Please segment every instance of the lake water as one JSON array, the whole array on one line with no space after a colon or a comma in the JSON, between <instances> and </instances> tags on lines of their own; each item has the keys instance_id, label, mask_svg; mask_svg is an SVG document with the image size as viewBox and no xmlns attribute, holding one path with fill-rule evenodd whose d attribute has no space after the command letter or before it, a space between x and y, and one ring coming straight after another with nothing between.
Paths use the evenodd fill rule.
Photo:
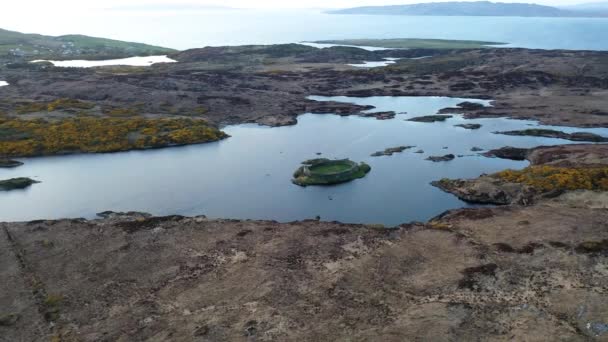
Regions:
<instances>
[{"instance_id":1,"label":"lake water","mask_svg":"<svg viewBox=\"0 0 608 342\"><path fill-rule=\"evenodd\" d=\"M396 61L400 59L398 58L384 58L384 61L364 61L363 63L359 64L348 64L351 66L363 68L370 68L381 67L396 63Z\"/></svg>"},{"instance_id":2,"label":"lake water","mask_svg":"<svg viewBox=\"0 0 608 342\"><path fill-rule=\"evenodd\" d=\"M380 223L390 226L414 220L426 220L448 209L467 206L456 198L431 186L429 182L446 177L471 177L504 169L525 167L528 163L481 157L470 151L471 147L496 148L508 145L522 147L569 143L565 140L497 135L490 132L537 126L535 122L504 119L485 119L465 120L459 117L436 123L418 123L403 120L415 116L434 114L441 108L452 107L465 99L438 97L406 97L334 98L312 97L317 100L332 100L374 105L377 111L393 110L399 113L395 119L382 121L369 118L314 114L300 115L296 126L272 128L250 124L231 126L224 128L232 137L221 142L156 150L90 155L79 155L23 159L26 165L13 169L0 169L0 179L24 176L43 181L25 190L0 193L0 221L72 217L94 217L95 213L106 210L124 211L135 210L158 214L206 215L217 218L270 219L285 221L313 218L318 215L324 220L337 220L345 222ZM317 157L318 151L328 158L348 158L369 163L373 170L365 178L336 186L302 188L291 183L291 175L303 160ZM400 145L414 145L418 147L389 157L370 157L371 153ZM431 155L443 155L448 153L470 155L448 162L434 163L423 159ZM558 127L566 132L585 131L608 135L608 129L581 129ZM483 124L480 130L468 130L453 126L462 122ZM424 154L413 153L419 149L425 150Z\"/></svg>"},{"instance_id":3,"label":"lake water","mask_svg":"<svg viewBox=\"0 0 608 342\"><path fill-rule=\"evenodd\" d=\"M529 18L507 17L467 17L336 15L325 14L317 10L166 10L160 11L128 10L101 10L86 12L74 12L58 8L52 14L33 11L31 20L23 20L22 16L12 15L8 9L0 14L2 28L27 32L59 35L76 33L125 40L142 42L180 49L186 49L206 46L285 43L331 39L362 38L421 38L466 39L503 42L519 47L554 49L583 49L608 50L608 18Z\"/></svg>"},{"instance_id":4,"label":"lake water","mask_svg":"<svg viewBox=\"0 0 608 342\"><path fill-rule=\"evenodd\" d=\"M165 56L147 56L145 57L133 57L120 59L98 60L69 60L63 61L41 60L32 61L32 63L43 62L49 62L58 67L71 67L84 68L104 66L116 66L120 65L133 66L150 66L156 63L174 63L176 61Z\"/></svg>"}]
</instances>

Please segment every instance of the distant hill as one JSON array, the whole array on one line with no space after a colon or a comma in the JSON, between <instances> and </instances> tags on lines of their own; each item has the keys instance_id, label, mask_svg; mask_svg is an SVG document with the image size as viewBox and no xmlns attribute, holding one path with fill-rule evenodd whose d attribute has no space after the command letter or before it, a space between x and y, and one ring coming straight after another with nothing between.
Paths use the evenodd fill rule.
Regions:
<instances>
[{"instance_id":1,"label":"distant hill","mask_svg":"<svg viewBox=\"0 0 608 342\"><path fill-rule=\"evenodd\" d=\"M479 1L475 2L456 2L424 3L408 5L376 6L359 7L329 11L328 13L335 14L355 14L378 15L398 15L421 16L507 16L530 17L594 17L605 16L604 13L600 13L585 11L578 11L528 3L498 3L486 1Z\"/></svg>"},{"instance_id":2,"label":"distant hill","mask_svg":"<svg viewBox=\"0 0 608 342\"><path fill-rule=\"evenodd\" d=\"M175 52L176 50L144 44L92 37L81 35L48 36L36 34L27 34L0 29L0 56L6 56L18 58L53 59L70 59L79 58L96 59L119 58L135 56L164 55Z\"/></svg>"}]
</instances>

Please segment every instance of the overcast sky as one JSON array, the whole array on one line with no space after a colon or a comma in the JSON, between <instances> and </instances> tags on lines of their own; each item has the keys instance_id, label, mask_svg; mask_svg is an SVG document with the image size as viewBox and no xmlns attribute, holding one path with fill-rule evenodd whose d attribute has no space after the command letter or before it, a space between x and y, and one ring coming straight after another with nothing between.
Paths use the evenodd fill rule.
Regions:
<instances>
[{"instance_id":1,"label":"overcast sky","mask_svg":"<svg viewBox=\"0 0 608 342\"><path fill-rule=\"evenodd\" d=\"M157 5L162 4L166 5L185 4L194 4L206 6L225 6L249 8L331 8L350 7L372 5L382 5L416 3L434 1L414 0L307 0L303 1L275 0L189 0L179 1L157 0L57 0L50 1L46 0L4 0L2 4L2 11L5 15L9 13L14 14L27 10L30 14L32 10L39 11L46 9L61 10L61 11L81 9L93 9L117 7L136 7L150 5ZM558 6L586 2L595 2L592 0L527 0L514 1L504 0L501 2L530 2L542 4ZM434 0L437 2L442 0Z\"/></svg>"}]
</instances>

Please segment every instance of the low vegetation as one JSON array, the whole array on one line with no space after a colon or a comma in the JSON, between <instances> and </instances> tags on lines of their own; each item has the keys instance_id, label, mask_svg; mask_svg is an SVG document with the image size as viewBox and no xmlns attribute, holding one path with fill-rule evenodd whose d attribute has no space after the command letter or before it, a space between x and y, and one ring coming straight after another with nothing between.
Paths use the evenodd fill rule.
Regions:
<instances>
[{"instance_id":1,"label":"low vegetation","mask_svg":"<svg viewBox=\"0 0 608 342\"><path fill-rule=\"evenodd\" d=\"M43 305L43 310L44 316L47 321L55 321L59 318L60 314L60 306L64 300L63 296L59 295L49 294L44 298Z\"/></svg>"},{"instance_id":2,"label":"low vegetation","mask_svg":"<svg viewBox=\"0 0 608 342\"><path fill-rule=\"evenodd\" d=\"M89 153L122 151L134 149L142 149L216 141L228 137L225 133L209 125L204 120L186 119L104 118L86 117L80 117L54 121L42 119L25 120L4 118L0 120L0 155L11 157L21 157L85 152Z\"/></svg>"},{"instance_id":3,"label":"low vegetation","mask_svg":"<svg viewBox=\"0 0 608 342\"><path fill-rule=\"evenodd\" d=\"M520 170L505 170L495 174L500 178L508 182L521 183L531 186L542 191L565 190L580 190L578 189L608 191L608 167L594 168L567 168L547 166L533 166Z\"/></svg>"}]
</instances>

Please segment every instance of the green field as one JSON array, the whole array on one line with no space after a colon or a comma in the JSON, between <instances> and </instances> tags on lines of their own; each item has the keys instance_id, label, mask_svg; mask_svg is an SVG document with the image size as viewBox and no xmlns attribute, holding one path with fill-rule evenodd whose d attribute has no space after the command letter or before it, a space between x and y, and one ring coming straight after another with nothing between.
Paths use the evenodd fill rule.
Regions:
<instances>
[{"instance_id":1,"label":"green field","mask_svg":"<svg viewBox=\"0 0 608 342\"><path fill-rule=\"evenodd\" d=\"M349 170L352 166L350 164L344 163L336 163L334 164L327 164L315 166L312 166L310 169L311 172L319 174L330 174L342 172Z\"/></svg>"},{"instance_id":2,"label":"green field","mask_svg":"<svg viewBox=\"0 0 608 342\"><path fill-rule=\"evenodd\" d=\"M81 35L47 36L36 34L28 34L0 29L0 56L27 57L38 59L69 59L80 58L95 59L118 58L137 56L164 55L177 51L172 49L144 44L92 37Z\"/></svg>"},{"instance_id":3,"label":"green field","mask_svg":"<svg viewBox=\"0 0 608 342\"><path fill-rule=\"evenodd\" d=\"M486 48L490 45L502 45L507 43L482 41L464 40L423 39L405 38L398 38L394 39L355 39L333 40L327 40L315 41L314 43L360 46L364 46L386 48L393 48L398 49L402 48L419 49L471 49Z\"/></svg>"}]
</instances>

